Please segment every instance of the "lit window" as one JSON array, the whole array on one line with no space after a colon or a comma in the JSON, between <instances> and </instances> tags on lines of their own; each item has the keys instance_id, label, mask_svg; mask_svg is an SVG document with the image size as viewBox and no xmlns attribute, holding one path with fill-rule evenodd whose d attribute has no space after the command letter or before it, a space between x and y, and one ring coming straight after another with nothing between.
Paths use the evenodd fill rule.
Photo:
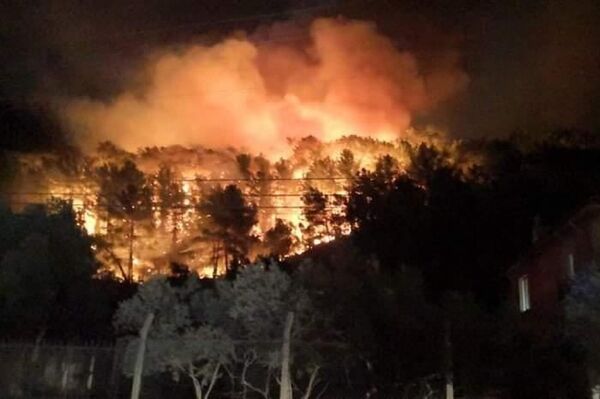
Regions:
<instances>
[{"instance_id":1,"label":"lit window","mask_svg":"<svg viewBox=\"0 0 600 399\"><path fill-rule=\"evenodd\" d=\"M571 252L568 256L567 261L567 274L569 278L573 278L575 275L575 271L574 256Z\"/></svg>"},{"instance_id":2,"label":"lit window","mask_svg":"<svg viewBox=\"0 0 600 399\"><path fill-rule=\"evenodd\" d=\"M524 276L519 277L518 281L519 299L519 309L521 312L525 312L530 309L529 285L528 278L525 274Z\"/></svg>"}]
</instances>

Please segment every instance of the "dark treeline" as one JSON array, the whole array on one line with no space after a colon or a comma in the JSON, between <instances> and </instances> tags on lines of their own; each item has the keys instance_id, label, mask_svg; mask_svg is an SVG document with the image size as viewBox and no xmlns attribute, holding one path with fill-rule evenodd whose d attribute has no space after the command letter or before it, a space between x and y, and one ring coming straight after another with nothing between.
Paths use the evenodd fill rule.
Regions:
<instances>
[{"instance_id":1,"label":"dark treeline","mask_svg":"<svg viewBox=\"0 0 600 399\"><path fill-rule=\"evenodd\" d=\"M516 327L514 310L508 306L506 271L529 248L534 237L544 235L576 209L600 194L600 146L593 134L562 131L534 141L522 134L507 139L474 143L464 142L452 151L426 143L406 149L411 162L402 165L393 155L381 155L372 171L356 168L349 150L339 163L350 177L345 198L329 198L345 210L334 214L324 203L323 192L315 187L305 187L306 216L313 234L332 234L340 237L328 244L316 245L301 255L285 257L292 243L290 227L280 221L262 238L273 249L260 257L278 260L281 269L310 296L312 313L323 317L312 327L310 339L320 336L342 344L347 357L333 354L322 374L336 381L330 393L335 398L335 391L364 393L370 391L386 398L402 392L408 397L420 397L430 387L440 387L450 368L461 394L477 397L493 392L508 398L555 397L581 397L585 384L585 350L559 329L549 331L541 341L527 336ZM7 338L62 340L113 340L124 333L111 323L119 303L140 293L135 283L105 274L94 252L103 243L81 230L68 203L56 202L43 206L32 206L17 214L7 208L0 209L0 334ZM239 188L232 186L214 188L197 206L215 217L197 230L212 237L230 267L222 279L194 283L194 293L213 293L225 281L235 285L236 275L249 267L249 249L253 244L250 228L257 223L255 203L246 202ZM115 211L136 230L143 211L143 192L120 190L112 197L121 204ZM185 263L171 263L168 285L176 290L195 278ZM340 233L346 225L352 229L348 236ZM226 201L235 204L227 209L218 206ZM443 343L450 338L453 350L449 351ZM180 201L164 192L166 200ZM327 161L312 165L327 168ZM205 322L194 319L195 328ZM301 344L296 355L302 359ZM106 169L107 174L123 171Z\"/></svg>"}]
</instances>

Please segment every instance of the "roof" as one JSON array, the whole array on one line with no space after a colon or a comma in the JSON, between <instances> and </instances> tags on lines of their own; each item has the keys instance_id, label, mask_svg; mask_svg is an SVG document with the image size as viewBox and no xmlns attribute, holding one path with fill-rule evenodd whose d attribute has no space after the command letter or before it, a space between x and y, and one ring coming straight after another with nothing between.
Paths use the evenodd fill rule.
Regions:
<instances>
[{"instance_id":1,"label":"roof","mask_svg":"<svg viewBox=\"0 0 600 399\"><path fill-rule=\"evenodd\" d=\"M592 220L600 218L600 204L597 199L590 200L590 202L573 213L548 234L536 241L527 251L524 255L507 270L506 274L510 276L522 263L528 263L546 251L551 246L560 240L571 234L574 230L578 230L582 228Z\"/></svg>"}]
</instances>

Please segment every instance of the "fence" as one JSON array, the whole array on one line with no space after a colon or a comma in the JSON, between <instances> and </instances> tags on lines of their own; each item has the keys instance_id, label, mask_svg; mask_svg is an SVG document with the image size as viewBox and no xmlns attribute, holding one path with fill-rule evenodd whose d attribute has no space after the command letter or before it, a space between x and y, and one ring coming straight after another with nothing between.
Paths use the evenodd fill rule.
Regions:
<instances>
[{"instance_id":1,"label":"fence","mask_svg":"<svg viewBox=\"0 0 600 399\"><path fill-rule=\"evenodd\" d=\"M112 399L118 397L118 388L120 384L120 359L114 346L81 345L83 346L20 343L16 342L5 342L0 344L0 397L15 399L21 398L30 399L38 398L51 399Z\"/></svg>"}]
</instances>

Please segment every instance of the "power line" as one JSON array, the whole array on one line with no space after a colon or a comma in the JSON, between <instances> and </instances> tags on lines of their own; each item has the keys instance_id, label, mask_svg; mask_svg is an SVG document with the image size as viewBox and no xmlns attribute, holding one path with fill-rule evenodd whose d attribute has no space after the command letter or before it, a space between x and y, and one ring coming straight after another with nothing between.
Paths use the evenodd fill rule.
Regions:
<instances>
[{"instance_id":1,"label":"power line","mask_svg":"<svg viewBox=\"0 0 600 399\"><path fill-rule=\"evenodd\" d=\"M261 209L272 209L276 210L281 209L310 209L314 206L306 205L275 205L271 206L249 205L248 207L260 210ZM198 209L198 205L176 205L164 206L159 203L152 203L151 206L153 210L166 209ZM28 201L16 201L14 202L10 202L11 205L21 205L25 206L30 205L46 205L48 203ZM110 206L106 204L96 204L91 208L102 208L106 209ZM225 207L223 208L228 209L235 210L248 209L243 207ZM339 209L343 206L329 206L319 209ZM72 204L73 207L86 208L84 204Z\"/></svg>"},{"instance_id":2,"label":"power line","mask_svg":"<svg viewBox=\"0 0 600 399\"><path fill-rule=\"evenodd\" d=\"M265 178L256 179L252 178L200 178L174 179L176 181L182 181L187 182L191 181L199 183L208 182L227 182L242 181L253 182L276 181L316 181L339 180L350 180L354 179L350 177L338 176L330 176L328 177L319 177L283 178L279 177Z\"/></svg>"},{"instance_id":3,"label":"power line","mask_svg":"<svg viewBox=\"0 0 600 399\"><path fill-rule=\"evenodd\" d=\"M70 197L74 196L81 197L102 197L106 195L100 193L80 192L49 192L51 191L43 192L41 191L37 192L20 192L17 191L13 192L0 192L0 196L48 196L59 196ZM304 193L242 193L243 196L250 197L301 197L305 195ZM347 195L347 193L341 192L336 193L320 193L326 196ZM190 194L188 195L192 196L194 195Z\"/></svg>"},{"instance_id":4,"label":"power line","mask_svg":"<svg viewBox=\"0 0 600 399\"><path fill-rule=\"evenodd\" d=\"M172 179L176 182L193 182L199 184L219 182L251 182L258 183L262 182L283 181L334 181L353 180L353 177L335 176L322 176L320 177L302 177L294 178L296 177L287 178L277 177L261 178L257 179L253 178L201 178L203 177L190 178ZM54 193L49 191L34 191L33 193ZM6 193L21 193L16 191L14 192L3 192ZM66 190L65 194L70 194L72 193Z\"/></svg>"}]
</instances>

